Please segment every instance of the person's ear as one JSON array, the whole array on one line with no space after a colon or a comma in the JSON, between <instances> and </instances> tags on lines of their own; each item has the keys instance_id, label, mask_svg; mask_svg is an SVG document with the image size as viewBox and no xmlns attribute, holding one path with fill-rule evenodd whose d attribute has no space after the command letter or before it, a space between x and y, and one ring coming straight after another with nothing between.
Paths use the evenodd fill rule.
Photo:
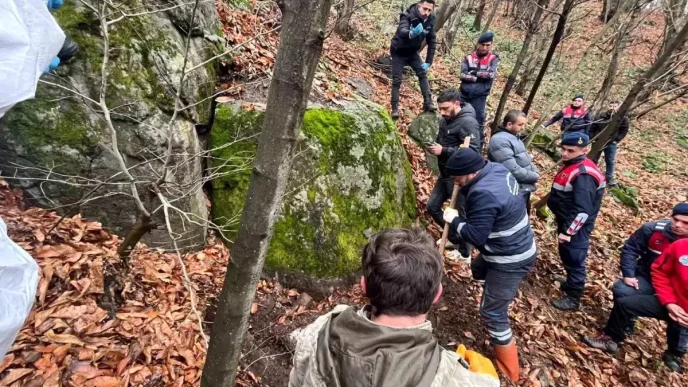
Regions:
<instances>
[{"instance_id":1,"label":"person's ear","mask_svg":"<svg viewBox=\"0 0 688 387\"><path fill-rule=\"evenodd\" d=\"M436 295L435 296L433 300L433 304L437 303L443 292L443 288L442 284L440 284Z\"/></svg>"},{"instance_id":2,"label":"person's ear","mask_svg":"<svg viewBox=\"0 0 688 387\"><path fill-rule=\"evenodd\" d=\"M363 294L366 295L366 284L364 276L361 276L360 280L360 284L362 291Z\"/></svg>"}]
</instances>

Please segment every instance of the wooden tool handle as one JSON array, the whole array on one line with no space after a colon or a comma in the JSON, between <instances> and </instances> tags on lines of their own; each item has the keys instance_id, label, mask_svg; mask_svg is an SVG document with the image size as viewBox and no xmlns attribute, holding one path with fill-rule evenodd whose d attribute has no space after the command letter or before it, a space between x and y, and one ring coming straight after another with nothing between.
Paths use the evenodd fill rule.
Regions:
<instances>
[{"instance_id":1,"label":"wooden tool handle","mask_svg":"<svg viewBox=\"0 0 688 387\"><path fill-rule=\"evenodd\" d=\"M449 234L449 230L450 224L445 222L442 237L440 244L440 254L444 254L446 242ZM456 208L456 204L458 197L460 189L459 185L455 184L453 188L452 194L450 202L449 208L454 209ZM466 136L463 142L460 146L460 148L468 148L470 144L470 136Z\"/></svg>"}]
</instances>

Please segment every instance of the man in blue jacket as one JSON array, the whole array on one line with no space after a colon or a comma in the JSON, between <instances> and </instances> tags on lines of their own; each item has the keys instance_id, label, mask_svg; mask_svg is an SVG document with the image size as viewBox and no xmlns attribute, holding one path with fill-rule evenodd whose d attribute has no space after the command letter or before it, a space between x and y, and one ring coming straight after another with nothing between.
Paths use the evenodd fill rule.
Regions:
<instances>
[{"instance_id":1,"label":"man in blue jacket","mask_svg":"<svg viewBox=\"0 0 688 387\"><path fill-rule=\"evenodd\" d=\"M453 208L444 211L444 220L450 223L450 240L456 244L466 242L476 246L480 254L471 264L473 278L484 282L484 290L480 310L494 348L499 368L512 380L517 381L519 373L518 355L508 316L508 307L516 296L519 285L535 265L536 245L526 209L525 203L519 193L519 185L511 173L501 164L486 161L473 150L463 148L456 151L449 160L444 170L453 177L455 183L461 186L461 194L465 199L465 212L460 215Z\"/></svg>"},{"instance_id":2,"label":"man in blue jacket","mask_svg":"<svg viewBox=\"0 0 688 387\"><path fill-rule=\"evenodd\" d=\"M551 119L542 125L543 127L547 127L561 120L561 128L562 132L582 132L588 134L592 123L591 117L584 105L585 101L583 94L577 94L570 104L560 111L555 114Z\"/></svg>"},{"instance_id":3,"label":"man in blue jacket","mask_svg":"<svg viewBox=\"0 0 688 387\"><path fill-rule=\"evenodd\" d=\"M562 310L571 310L578 309L585 285L586 279L586 258L590 243L590 236L600 209L606 183L605 176L587 156L589 140L587 134L579 132L565 132L562 139L561 144L563 165L555 177L547 204L554 214L557 225L559 253L567 274L566 280L558 280L565 297L553 301L552 305L556 308Z\"/></svg>"},{"instance_id":4,"label":"man in blue jacket","mask_svg":"<svg viewBox=\"0 0 688 387\"><path fill-rule=\"evenodd\" d=\"M461 83L460 89L461 93L461 101L466 104L470 104L476 110L476 119L480 125L481 139L481 150L485 140L484 132L485 110L487 99L490 93L496 76L499 63L499 56L491 50L494 37L494 33L489 30L479 37L476 47L476 51L466 56L462 63L460 75Z\"/></svg>"},{"instance_id":5,"label":"man in blue jacket","mask_svg":"<svg viewBox=\"0 0 688 387\"><path fill-rule=\"evenodd\" d=\"M412 68L418 78L424 101L424 111L435 111L436 107L432 102L431 92L426 74L433 62L436 46L435 17L432 13L435 5L435 0L423 0L408 8L405 12L400 14L399 22L396 33L391 42L390 52L392 59L392 70L391 117L396 120L399 116L399 97L404 67L408 65ZM422 61L418 52L425 40L427 44L427 52L425 62Z\"/></svg>"}]
</instances>

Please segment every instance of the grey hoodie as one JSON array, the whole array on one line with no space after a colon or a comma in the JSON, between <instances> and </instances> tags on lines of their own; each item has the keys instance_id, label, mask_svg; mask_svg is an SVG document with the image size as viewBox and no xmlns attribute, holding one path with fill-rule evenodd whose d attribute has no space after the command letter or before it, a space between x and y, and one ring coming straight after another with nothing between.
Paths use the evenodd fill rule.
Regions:
<instances>
[{"instance_id":1,"label":"grey hoodie","mask_svg":"<svg viewBox=\"0 0 688 387\"><path fill-rule=\"evenodd\" d=\"M312 324L291 334L291 338L296 341L294 363L289 382L289 387L478 387L499 387L499 381L489 375L474 373L467 369L465 361L456 354L440 347L433 335L430 322L407 328L393 328L374 323L368 317L370 309L366 308L357 311L352 307L338 306L335 310L319 318Z\"/></svg>"}]
</instances>

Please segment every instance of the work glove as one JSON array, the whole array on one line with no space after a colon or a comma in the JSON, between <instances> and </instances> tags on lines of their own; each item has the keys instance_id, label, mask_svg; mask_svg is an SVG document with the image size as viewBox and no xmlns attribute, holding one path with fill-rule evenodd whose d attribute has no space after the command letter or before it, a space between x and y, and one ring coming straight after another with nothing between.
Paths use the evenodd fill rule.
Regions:
<instances>
[{"instance_id":1,"label":"work glove","mask_svg":"<svg viewBox=\"0 0 688 387\"><path fill-rule=\"evenodd\" d=\"M469 74L473 76L477 76L478 73L477 70L472 70L468 72L470 73Z\"/></svg>"},{"instance_id":2,"label":"work glove","mask_svg":"<svg viewBox=\"0 0 688 387\"><path fill-rule=\"evenodd\" d=\"M44 70L44 74L47 74L57 69L60 63L60 59L57 57L55 57L50 63L47 69Z\"/></svg>"},{"instance_id":3,"label":"work glove","mask_svg":"<svg viewBox=\"0 0 688 387\"><path fill-rule=\"evenodd\" d=\"M63 4L63 0L47 0L46 3L48 9L51 10L55 10L60 8Z\"/></svg>"},{"instance_id":4,"label":"work glove","mask_svg":"<svg viewBox=\"0 0 688 387\"><path fill-rule=\"evenodd\" d=\"M496 370L492 362L488 359L479 353L471 350L466 349L465 345L461 344L457 349L457 354L467 362L469 366L469 370L472 372L489 376L499 380Z\"/></svg>"},{"instance_id":5,"label":"work glove","mask_svg":"<svg viewBox=\"0 0 688 387\"><path fill-rule=\"evenodd\" d=\"M448 208L446 209L445 209L443 214L443 218L446 223L452 223L453 220L459 216L458 214L458 210L454 209Z\"/></svg>"},{"instance_id":6,"label":"work glove","mask_svg":"<svg viewBox=\"0 0 688 387\"><path fill-rule=\"evenodd\" d=\"M427 71L431 66L429 63L423 63L422 66L423 70Z\"/></svg>"},{"instance_id":7,"label":"work glove","mask_svg":"<svg viewBox=\"0 0 688 387\"><path fill-rule=\"evenodd\" d=\"M410 30L410 35L409 33L410 38L414 38L422 34L423 30L423 26L422 24L418 24L418 25Z\"/></svg>"}]
</instances>

